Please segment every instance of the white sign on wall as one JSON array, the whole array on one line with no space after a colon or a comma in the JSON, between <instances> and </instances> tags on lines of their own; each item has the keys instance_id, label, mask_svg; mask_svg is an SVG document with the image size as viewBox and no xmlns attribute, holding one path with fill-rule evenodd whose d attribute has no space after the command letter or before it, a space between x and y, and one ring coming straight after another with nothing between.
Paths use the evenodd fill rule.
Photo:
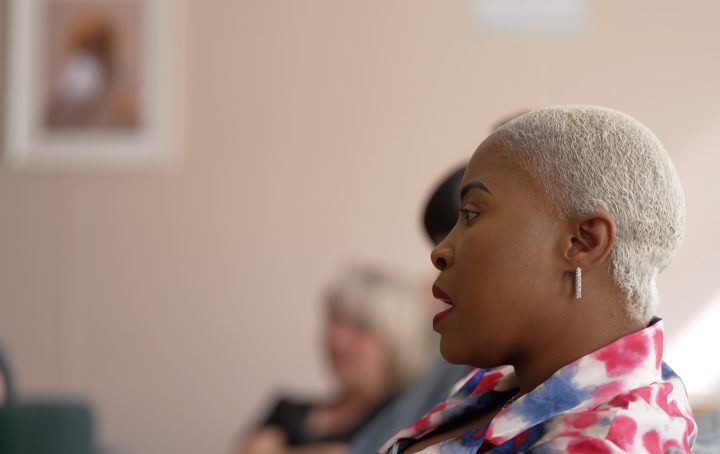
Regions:
<instances>
[{"instance_id":1,"label":"white sign on wall","mask_svg":"<svg viewBox=\"0 0 720 454\"><path fill-rule=\"evenodd\" d=\"M471 12L473 21L483 32L496 33L526 34L545 33L575 33L583 30L587 27L589 12L589 0L471 0Z\"/></svg>"}]
</instances>

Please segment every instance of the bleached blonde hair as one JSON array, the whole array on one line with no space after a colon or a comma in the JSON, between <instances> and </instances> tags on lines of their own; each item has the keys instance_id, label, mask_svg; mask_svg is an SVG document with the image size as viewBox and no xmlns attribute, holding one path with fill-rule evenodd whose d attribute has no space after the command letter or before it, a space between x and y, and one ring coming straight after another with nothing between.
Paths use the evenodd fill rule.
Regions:
<instances>
[{"instance_id":1,"label":"bleached blonde hair","mask_svg":"<svg viewBox=\"0 0 720 454\"><path fill-rule=\"evenodd\" d=\"M656 278L671 262L682 241L685 222L684 195L675 168L657 137L646 127L628 115L603 107L575 105L546 107L520 116L499 127L490 136L507 150L508 157L534 178L546 191L547 198L558 215L564 218L573 217L599 211L609 215L616 225L616 241L609 255L609 269L615 283L626 298L628 316L646 323L652 318L659 302Z\"/></svg>"},{"instance_id":2,"label":"bleached blonde hair","mask_svg":"<svg viewBox=\"0 0 720 454\"><path fill-rule=\"evenodd\" d=\"M398 276L376 267L364 266L356 266L347 269L330 287L328 293L328 301L332 312L345 318L352 323L370 332L386 345L390 353L392 373L397 385L404 386L416 379L426 371L432 358L434 338L427 310L416 288Z\"/></svg>"}]
</instances>

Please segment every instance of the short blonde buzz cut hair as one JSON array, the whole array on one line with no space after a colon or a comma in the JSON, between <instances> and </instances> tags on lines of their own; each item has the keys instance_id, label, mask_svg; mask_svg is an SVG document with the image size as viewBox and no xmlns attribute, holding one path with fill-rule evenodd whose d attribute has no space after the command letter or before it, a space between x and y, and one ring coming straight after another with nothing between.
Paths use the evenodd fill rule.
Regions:
<instances>
[{"instance_id":1,"label":"short blonde buzz cut hair","mask_svg":"<svg viewBox=\"0 0 720 454\"><path fill-rule=\"evenodd\" d=\"M646 127L628 115L603 107L575 105L547 107L525 114L506 123L492 133L491 138L505 149L509 159L525 171L541 185L555 213L564 218L579 216L593 212L604 212L612 218L616 227L616 241L608 257L609 270L616 285L626 298L627 312L631 318L647 323L652 319L659 302L656 278L671 262L682 241L685 223L685 208L683 191L673 164L657 137Z\"/></svg>"}]
</instances>

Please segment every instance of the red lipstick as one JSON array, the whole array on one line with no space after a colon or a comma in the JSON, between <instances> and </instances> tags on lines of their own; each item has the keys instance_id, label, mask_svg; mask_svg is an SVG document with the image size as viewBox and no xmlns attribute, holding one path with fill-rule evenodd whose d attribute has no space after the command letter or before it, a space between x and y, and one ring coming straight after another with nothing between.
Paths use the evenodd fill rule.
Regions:
<instances>
[{"instance_id":1,"label":"red lipstick","mask_svg":"<svg viewBox=\"0 0 720 454\"><path fill-rule=\"evenodd\" d=\"M443 291L436 285L433 285L432 290L433 296L437 299L451 305L453 305L452 299Z\"/></svg>"},{"instance_id":2,"label":"red lipstick","mask_svg":"<svg viewBox=\"0 0 720 454\"><path fill-rule=\"evenodd\" d=\"M435 315L433 319L433 327L434 327L441 321L451 312L452 312L453 308L452 307Z\"/></svg>"},{"instance_id":3,"label":"red lipstick","mask_svg":"<svg viewBox=\"0 0 720 454\"><path fill-rule=\"evenodd\" d=\"M434 297L439 300L444 302L452 306L453 304L452 299L444 292L440 288L433 284L432 292ZM433 325L434 327L448 315L453 310L453 306L435 315L433 319Z\"/></svg>"}]
</instances>

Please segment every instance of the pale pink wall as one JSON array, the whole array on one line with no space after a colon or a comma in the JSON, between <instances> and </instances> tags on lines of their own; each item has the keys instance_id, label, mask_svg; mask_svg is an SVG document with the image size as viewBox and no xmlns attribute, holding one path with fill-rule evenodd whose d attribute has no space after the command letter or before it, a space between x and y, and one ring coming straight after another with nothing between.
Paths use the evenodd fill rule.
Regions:
<instances>
[{"instance_id":1,"label":"pale pink wall","mask_svg":"<svg viewBox=\"0 0 720 454\"><path fill-rule=\"evenodd\" d=\"M676 263L662 279L663 313L671 335L688 315L720 288L713 254L720 252L714 229L720 219L718 164L720 113L719 4L714 1L595 1L590 31L576 39L488 39L471 29L466 2L365 0L361 2L189 0L187 19L187 101L185 166L171 174L55 176L0 173L0 338L15 362L21 389L26 394L64 392L90 396L99 412L104 442L132 454L225 453L236 430L249 422L276 387L322 391L329 386L318 347L322 286L339 263L352 258L392 263L416 274L430 270L429 249L418 223L421 202L438 175L467 158L499 118L530 108L563 103L599 104L627 112L654 129L676 161L688 198L688 240Z\"/></svg>"}]
</instances>

